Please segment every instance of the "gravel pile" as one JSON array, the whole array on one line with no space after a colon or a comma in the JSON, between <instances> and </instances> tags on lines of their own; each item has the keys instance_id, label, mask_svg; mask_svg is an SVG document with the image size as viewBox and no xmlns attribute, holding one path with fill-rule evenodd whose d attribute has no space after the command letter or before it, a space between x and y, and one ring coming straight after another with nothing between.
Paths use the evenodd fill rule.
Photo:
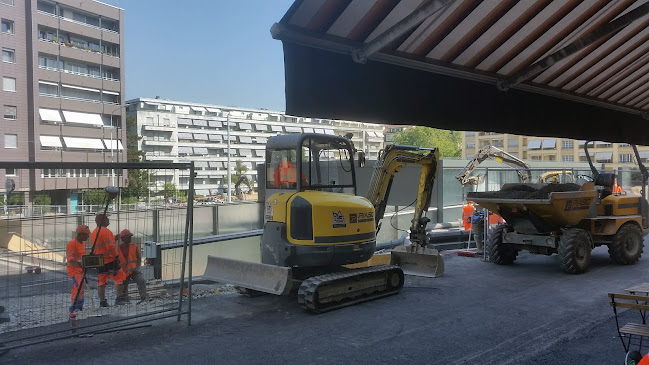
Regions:
<instances>
[{"instance_id":1,"label":"gravel pile","mask_svg":"<svg viewBox=\"0 0 649 365\"><path fill-rule=\"evenodd\" d=\"M581 187L577 184L572 183L558 184L547 184L538 189L530 185L522 184L512 184L499 191L485 192L472 192L467 195L467 199L476 198L505 199L532 199L541 200L549 198L550 193L555 192L560 192L579 191Z\"/></svg>"}]
</instances>

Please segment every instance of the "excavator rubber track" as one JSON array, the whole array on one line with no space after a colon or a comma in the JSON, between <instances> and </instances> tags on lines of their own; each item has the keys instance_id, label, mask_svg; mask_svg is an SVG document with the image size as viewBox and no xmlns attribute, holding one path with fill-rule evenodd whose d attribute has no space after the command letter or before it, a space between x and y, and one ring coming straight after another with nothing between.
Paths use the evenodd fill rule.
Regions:
<instances>
[{"instance_id":1,"label":"excavator rubber track","mask_svg":"<svg viewBox=\"0 0 649 365\"><path fill-rule=\"evenodd\" d=\"M400 267L393 265L381 265L371 267L327 274L309 278L303 281L298 291L298 303L305 309L314 313L321 313L399 293L404 284L404 274Z\"/></svg>"}]
</instances>

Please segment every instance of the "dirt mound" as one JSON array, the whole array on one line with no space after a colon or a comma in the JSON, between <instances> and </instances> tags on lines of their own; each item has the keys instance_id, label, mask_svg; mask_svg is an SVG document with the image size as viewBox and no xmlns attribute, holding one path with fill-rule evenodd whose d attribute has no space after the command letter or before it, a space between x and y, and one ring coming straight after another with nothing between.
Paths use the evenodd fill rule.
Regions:
<instances>
[{"instance_id":1,"label":"dirt mound","mask_svg":"<svg viewBox=\"0 0 649 365\"><path fill-rule=\"evenodd\" d=\"M577 191L581 189L578 184L570 183L565 184L549 184L537 189L529 185L520 184L510 185L505 189L499 191L485 192L474 192L467 194L467 199L476 198L505 199L535 199L540 200L549 198L550 193L555 192Z\"/></svg>"}]
</instances>

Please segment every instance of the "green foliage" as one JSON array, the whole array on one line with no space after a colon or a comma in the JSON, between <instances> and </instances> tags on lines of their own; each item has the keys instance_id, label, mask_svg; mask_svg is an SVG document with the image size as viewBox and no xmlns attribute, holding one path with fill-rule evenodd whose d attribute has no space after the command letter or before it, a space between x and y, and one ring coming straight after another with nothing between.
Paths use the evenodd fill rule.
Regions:
<instances>
[{"instance_id":1,"label":"green foliage","mask_svg":"<svg viewBox=\"0 0 649 365\"><path fill-rule=\"evenodd\" d=\"M178 197L184 198L186 195L184 191L179 191L173 183L167 182L169 183L165 183L163 190L161 192L162 194L167 196L171 198Z\"/></svg>"},{"instance_id":2,"label":"green foliage","mask_svg":"<svg viewBox=\"0 0 649 365\"><path fill-rule=\"evenodd\" d=\"M243 164L242 160L236 160L236 165L234 169L234 174L232 174L231 179L232 183L234 184L241 179L241 177L245 175L245 174L248 170L248 167Z\"/></svg>"},{"instance_id":3,"label":"green foliage","mask_svg":"<svg viewBox=\"0 0 649 365\"><path fill-rule=\"evenodd\" d=\"M92 189L94 190L89 190L84 193L83 200L84 203L90 205L100 205L104 203L105 195L105 191L102 189Z\"/></svg>"},{"instance_id":4,"label":"green foliage","mask_svg":"<svg viewBox=\"0 0 649 365\"><path fill-rule=\"evenodd\" d=\"M149 173L147 170L139 169L128 169L128 186L122 189L122 198L128 198L135 197L137 200L148 195L149 187ZM138 142L142 137L137 134L137 127L136 118L132 116L127 116L126 120L127 142L127 162L139 162L145 157L145 152L138 150Z\"/></svg>"},{"instance_id":5,"label":"green foliage","mask_svg":"<svg viewBox=\"0 0 649 365\"><path fill-rule=\"evenodd\" d=\"M0 205L4 205L5 203L5 201L4 194L2 195L0 195Z\"/></svg>"},{"instance_id":6,"label":"green foliage","mask_svg":"<svg viewBox=\"0 0 649 365\"><path fill-rule=\"evenodd\" d=\"M33 204L36 205L51 205L51 198L49 195L45 194L39 194L34 197L34 201Z\"/></svg>"},{"instance_id":7,"label":"green foliage","mask_svg":"<svg viewBox=\"0 0 649 365\"><path fill-rule=\"evenodd\" d=\"M7 202L8 205L24 205L24 195L19 193L20 194L11 194L8 199Z\"/></svg>"},{"instance_id":8,"label":"green foliage","mask_svg":"<svg viewBox=\"0 0 649 365\"><path fill-rule=\"evenodd\" d=\"M129 197L122 197L121 203L124 204L134 204L139 202L139 200L137 197L133 196Z\"/></svg>"},{"instance_id":9,"label":"green foliage","mask_svg":"<svg viewBox=\"0 0 649 365\"><path fill-rule=\"evenodd\" d=\"M436 129L427 127L418 126L398 133L394 135L393 143L398 144L430 148L437 148L439 152L440 157L461 157L461 135L447 130Z\"/></svg>"}]
</instances>

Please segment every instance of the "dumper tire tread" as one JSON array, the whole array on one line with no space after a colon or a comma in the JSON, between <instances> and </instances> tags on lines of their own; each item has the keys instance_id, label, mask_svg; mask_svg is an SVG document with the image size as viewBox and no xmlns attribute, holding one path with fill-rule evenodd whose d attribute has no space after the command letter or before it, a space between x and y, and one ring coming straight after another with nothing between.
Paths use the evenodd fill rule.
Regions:
<instances>
[{"instance_id":1,"label":"dumper tire tread","mask_svg":"<svg viewBox=\"0 0 649 365\"><path fill-rule=\"evenodd\" d=\"M487 252L488 252L490 261L499 265L512 265L516 259L518 254L518 250L510 244L503 244L503 230L506 228L511 228L506 224L498 224L490 234L487 244Z\"/></svg>"},{"instance_id":2,"label":"dumper tire tread","mask_svg":"<svg viewBox=\"0 0 649 365\"><path fill-rule=\"evenodd\" d=\"M560 238L558 246L558 254L562 270L567 273L572 274L579 274L587 271L590 264L592 248L592 243L591 238L588 232L582 229L574 228L564 230ZM583 250L581 256L580 253L580 249Z\"/></svg>"},{"instance_id":3,"label":"dumper tire tread","mask_svg":"<svg viewBox=\"0 0 649 365\"><path fill-rule=\"evenodd\" d=\"M640 258L643 252L643 241L642 230L636 224L630 223L626 223L620 227L618 231L614 236L612 242L608 244L608 250L610 258L616 263L622 265L628 265L635 264ZM627 247L628 240L631 240L633 244L632 248Z\"/></svg>"}]
</instances>

